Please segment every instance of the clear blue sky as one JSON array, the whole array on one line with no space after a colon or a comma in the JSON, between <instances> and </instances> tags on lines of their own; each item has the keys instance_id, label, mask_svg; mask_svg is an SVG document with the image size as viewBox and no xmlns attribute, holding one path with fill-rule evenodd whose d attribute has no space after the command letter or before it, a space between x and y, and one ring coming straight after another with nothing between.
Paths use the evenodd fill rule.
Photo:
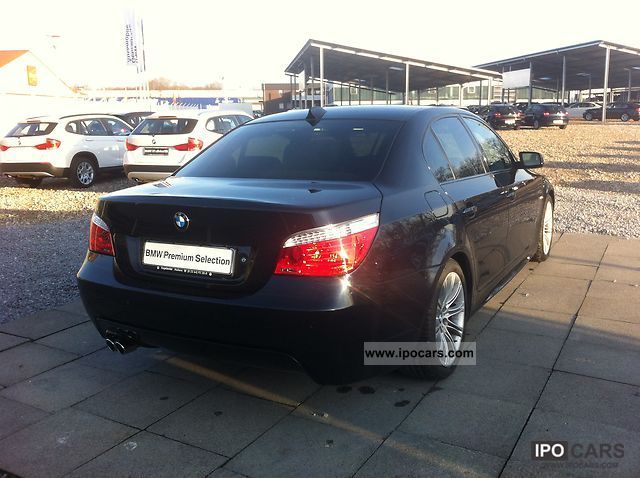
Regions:
<instances>
[{"instance_id":1,"label":"clear blue sky","mask_svg":"<svg viewBox=\"0 0 640 478\"><path fill-rule=\"evenodd\" d=\"M132 83L133 71L126 67L122 35L124 7L133 4L144 18L149 76L165 76L177 81L195 85L224 79L225 87L254 87L263 82L284 80L283 70L306 41L310 38L463 66L468 66L525 53L599 39L640 47L640 29L621 29L619 19L631 19L631 26L640 22L640 0L597 2L564 0L502 1L483 2L462 0L441 2L409 1L344 1L324 0L317 2L185 0L170 2L155 0L94 2L31 0L23 3L10 2L3 6L0 49L32 49L55 68L67 83L98 86ZM530 21L540 24L539 34L531 34ZM55 54L50 46L52 41L48 35L57 35Z\"/></svg>"}]
</instances>

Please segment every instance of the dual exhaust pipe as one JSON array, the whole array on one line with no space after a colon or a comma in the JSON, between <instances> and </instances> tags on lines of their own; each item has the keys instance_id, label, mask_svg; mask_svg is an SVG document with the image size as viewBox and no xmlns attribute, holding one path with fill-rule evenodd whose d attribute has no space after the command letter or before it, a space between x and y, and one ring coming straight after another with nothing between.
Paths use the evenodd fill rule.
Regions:
<instances>
[{"instance_id":1,"label":"dual exhaust pipe","mask_svg":"<svg viewBox=\"0 0 640 478\"><path fill-rule=\"evenodd\" d=\"M128 337L122 336L111 336L105 339L106 344L109 350L113 352L118 352L121 354L126 354L131 352L138 348L138 344L132 340Z\"/></svg>"}]
</instances>

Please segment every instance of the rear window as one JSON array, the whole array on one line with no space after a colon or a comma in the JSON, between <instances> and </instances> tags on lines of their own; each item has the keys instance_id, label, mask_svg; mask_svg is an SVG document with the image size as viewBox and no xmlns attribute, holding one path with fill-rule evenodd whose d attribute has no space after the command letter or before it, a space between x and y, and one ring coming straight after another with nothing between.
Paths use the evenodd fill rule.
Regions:
<instances>
[{"instance_id":1,"label":"rear window","mask_svg":"<svg viewBox=\"0 0 640 478\"><path fill-rule=\"evenodd\" d=\"M164 135L187 134L191 133L194 129L197 123L197 119L179 118L155 118L151 119L147 118L142 121L135 129L132 134L143 135Z\"/></svg>"},{"instance_id":2,"label":"rear window","mask_svg":"<svg viewBox=\"0 0 640 478\"><path fill-rule=\"evenodd\" d=\"M394 139L402 123L393 121L355 120L324 120L313 126L305 121L290 121L249 124L233 131L212 145L178 172L177 176L238 178L296 179L342 181L370 181L378 174L391 147Z\"/></svg>"},{"instance_id":3,"label":"rear window","mask_svg":"<svg viewBox=\"0 0 640 478\"><path fill-rule=\"evenodd\" d=\"M31 123L28 122L24 123L19 123L12 129L11 129L7 135L7 137L14 137L37 136L43 136L51 133L58 123L51 122L37 122Z\"/></svg>"},{"instance_id":4,"label":"rear window","mask_svg":"<svg viewBox=\"0 0 640 478\"><path fill-rule=\"evenodd\" d=\"M545 110L551 113L565 112L564 108L558 105L544 105Z\"/></svg>"},{"instance_id":5,"label":"rear window","mask_svg":"<svg viewBox=\"0 0 640 478\"><path fill-rule=\"evenodd\" d=\"M496 112L498 112L502 114L508 114L516 112L516 108L511 106L495 106L494 108Z\"/></svg>"}]
</instances>

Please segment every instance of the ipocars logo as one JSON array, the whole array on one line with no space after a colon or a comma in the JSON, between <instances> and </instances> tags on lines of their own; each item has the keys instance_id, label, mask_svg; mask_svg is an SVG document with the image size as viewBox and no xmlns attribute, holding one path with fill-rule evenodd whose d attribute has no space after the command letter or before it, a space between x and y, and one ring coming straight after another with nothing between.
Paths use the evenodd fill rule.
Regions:
<instances>
[{"instance_id":1,"label":"ipocars logo","mask_svg":"<svg viewBox=\"0 0 640 478\"><path fill-rule=\"evenodd\" d=\"M570 458L580 460L593 459L597 460L616 459L620 459L624 457L624 445L620 443L575 443L569 444L569 441L533 441L531 444L531 452L532 460L555 461L565 461Z\"/></svg>"}]
</instances>

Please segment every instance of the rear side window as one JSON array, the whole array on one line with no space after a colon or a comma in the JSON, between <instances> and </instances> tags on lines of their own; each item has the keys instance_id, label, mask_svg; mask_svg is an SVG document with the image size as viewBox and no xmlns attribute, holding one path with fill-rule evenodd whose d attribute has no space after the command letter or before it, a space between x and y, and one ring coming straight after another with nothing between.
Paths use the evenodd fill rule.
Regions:
<instances>
[{"instance_id":1,"label":"rear side window","mask_svg":"<svg viewBox=\"0 0 640 478\"><path fill-rule=\"evenodd\" d=\"M453 173L443 150L431 131L429 131L425 136L423 147L424 154L429 168L439 182L442 182L454 179Z\"/></svg>"},{"instance_id":2,"label":"rear side window","mask_svg":"<svg viewBox=\"0 0 640 478\"><path fill-rule=\"evenodd\" d=\"M112 119L105 118L103 121L107 128L110 134L114 136L124 136L128 135L131 131L131 129L128 125L123 122Z\"/></svg>"},{"instance_id":3,"label":"rear side window","mask_svg":"<svg viewBox=\"0 0 640 478\"><path fill-rule=\"evenodd\" d=\"M7 135L7 137L41 136L46 135L51 133L57 124L53 122L35 122L31 123L27 122L25 123L18 123L15 127L11 129Z\"/></svg>"},{"instance_id":4,"label":"rear side window","mask_svg":"<svg viewBox=\"0 0 640 478\"><path fill-rule=\"evenodd\" d=\"M241 125L253 119L252 117L248 116L240 115L236 115L235 117L238 122L238 125Z\"/></svg>"},{"instance_id":5,"label":"rear side window","mask_svg":"<svg viewBox=\"0 0 640 478\"><path fill-rule=\"evenodd\" d=\"M235 128L238 124L237 120L235 116L217 116L208 119L205 124L205 129L212 132L220 134L225 134Z\"/></svg>"},{"instance_id":6,"label":"rear side window","mask_svg":"<svg viewBox=\"0 0 640 478\"><path fill-rule=\"evenodd\" d=\"M481 148L488 165L489 171L500 171L511 168L512 164L510 154L507 148L494 132L479 122L469 118L464 118L464 121L467 125Z\"/></svg>"},{"instance_id":7,"label":"rear side window","mask_svg":"<svg viewBox=\"0 0 640 478\"><path fill-rule=\"evenodd\" d=\"M185 118L146 118L135 129L132 134L139 135L162 135L185 134L191 133L194 129L197 123L197 119Z\"/></svg>"},{"instance_id":8,"label":"rear side window","mask_svg":"<svg viewBox=\"0 0 640 478\"><path fill-rule=\"evenodd\" d=\"M451 165L455 178L457 179L485 173L481 158L472 139L463 125L458 118L452 117L436 120L431 127L434 134L439 141Z\"/></svg>"},{"instance_id":9,"label":"rear side window","mask_svg":"<svg viewBox=\"0 0 640 478\"><path fill-rule=\"evenodd\" d=\"M81 122L85 129L87 134L91 136L108 136L107 130L100 120L96 119L91 119L89 120L85 120L81 121Z\"/></svg>"},{"instance_id":10,"label":"rear side window","mask_svg":"<svg viewBox=\"0 0 640 478\"><path fill-rule=\"evenodd\" d=\"M305 121L284 121L249 124L233 131L216 142L178 172L177 176L319 180L340 181L370 181L378 174L402 123L393 121L361 120L336 120L322 120L314 126Z\"/></svg>"}]
</instances>

